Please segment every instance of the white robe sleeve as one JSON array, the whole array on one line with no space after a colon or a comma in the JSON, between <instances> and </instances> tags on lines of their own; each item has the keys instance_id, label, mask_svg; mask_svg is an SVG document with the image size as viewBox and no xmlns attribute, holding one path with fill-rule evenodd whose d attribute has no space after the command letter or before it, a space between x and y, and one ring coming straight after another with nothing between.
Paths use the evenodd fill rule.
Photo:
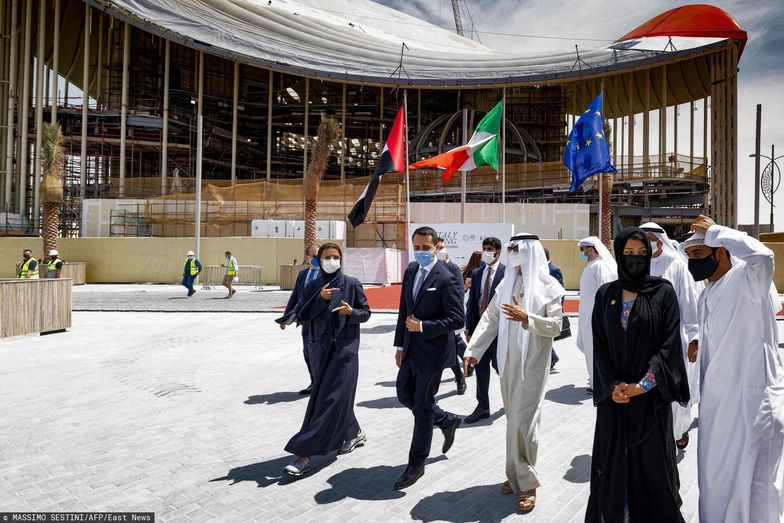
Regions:
<instances>
[{"instance_id":1,"label":"white robe sleeve","mask_svg":"<svg viewBox=\"0 0 784 523\"><path fill-rule=\"evenodd\" d=\"M710 247L725 247L731 255L741 259L746 263L748 269L744 272L748 289L751 293L751 298L756 302L768 299L774 270L774 253L761 242L745 233L721 225L712 225L705 234L705 243Z\"/></svg>"},{"instance_id":2,"label":"white robe sleeve","mask_svg":"<svg viewBox=\"0 0 784 523\"><path fill-rule=\"evenodd\" d=\"M673 282L677 295L680 311L682 327L686 337L686 342L689 343L698 339L699 328L698 313L698 301L699 291L696 283L685 265L677 262L673 262L677 268L677 282Z\"/></svg>"},{"instance_id":3,"label":"white robe sleeve","mask_svg":"<svg viewBox=\"0 0 784 523\"><path fill-rule=\"evenodd\" d=\"M474 357L478 362L498 335L500 312L498 305L498 290L496 290L487 307L474 330L464 355L466 357ZM496 289L503 288L500 283Z\"/></svg>"},{"instance_id":4,"label":"white robe sleeve","mask_svg":"<svg viewBox=\"0 0 784 523\"><path fill-rule=\"evenodd\" d=\"M528 325L523 327L530 331L534 335L546 337L556 337L561 333L562 323L562 310L560 298L546 304L542 316L530 313L528 313Z\"/></svg>"}]
</instances>

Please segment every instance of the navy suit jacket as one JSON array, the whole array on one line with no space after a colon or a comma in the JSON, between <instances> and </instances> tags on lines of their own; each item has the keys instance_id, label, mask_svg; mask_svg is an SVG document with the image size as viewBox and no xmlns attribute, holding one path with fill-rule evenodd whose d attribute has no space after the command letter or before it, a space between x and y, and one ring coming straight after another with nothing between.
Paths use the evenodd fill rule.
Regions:
<instances>
[{"instance_id":1,"label":"navy suit jacket","mask_svg":"<svg viewBox=\"0 0 784 523\"><path fill-rule=\"evenodd\" d=\"M454 331L464 327L465 317L461 279L457 279L451 270L444 262L437 261L426 277L416 298L413 297L413 286L420 267L417 262L410 263L404 274L394 345L403 348L403 362L410 358L416 369L437 372L450 367L454 364L456 349ZM422 332L409 332L405 325L406 319L411 313L422 322Z\"/></svg>"},{"instance_id":2,"label":"navy suit jacket","mask_svg":"<svg viewBox=\"0 0 784 523\"><path fill-rule=\"evenodd\" d=\"M466 331L467 335L471 335L478 324L481 317L479 309L481 298L483 272L486 267L472 270L471 279L471 286L469 290L469 296L466 308ZM499 263L495 272L493 280L491 283L490 294L491 299L499 283L503 279L505 272L505 265Z\"/></svg>"},{"instance_id":3,"label":"navy suit jacket","mask_svg":"<svg viewBox=\"0 0 784 523\"><path fill-rule=\"evenodd\" d=\"M555 265L551 262L548 262L548 267L550 275L553 277L563 286L564 282L561 270Z\"/></svg>"},{"instance_id":4,"label":"navy suit jacket","mask_svg":"<svg viewBox=\"0 0 784 523\"><path fill-rule=\"evenodd\" d=\"M290 318L297 313L297 308L303 304L303 295L305 288L305 281L311 266L309 264L308 267L303 268L298 274L296 279L294 288L289 299L283 315L280 319L281 322L285 322Z\"/></svg>"}]
</instances>

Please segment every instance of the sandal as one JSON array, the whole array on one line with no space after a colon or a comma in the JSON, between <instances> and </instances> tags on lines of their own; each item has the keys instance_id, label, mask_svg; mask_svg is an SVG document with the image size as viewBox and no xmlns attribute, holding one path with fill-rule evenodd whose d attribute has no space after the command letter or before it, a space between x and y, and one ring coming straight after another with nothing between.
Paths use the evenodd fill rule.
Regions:
<instances>
[{"instance_id":1,"label":"sandal","mask_svg":"<svg viewBox=\"0 0 784 523\"><path fill-rule=\"evenodd\" d=\"M501 486L500 489L501 493L505 495L513 494L513 490L509 481L505 481Z\"/></svg>"},{"instance_id":2,"label":"sandal","mask_svg":"<svg viewBox=\"0 0 784 523\"><path fill-rule=\"evenodd\" d=\"M531 512L535 508L536 500L536 491L537 490L533 489L520 494L518 505L519 510L524 514Z\"/></svg>"},{"instance_id":3,"label":"sandal","mask_svg":"<svg viewBox=\"0 0 784 523\"><path fill-rule=\"evenodd\" d=\"M688 446L689 442L689 437L688 433L683 433L682 438L676 441L676 447L681 450L686 448Z\"/></svg>"}]
</instances>

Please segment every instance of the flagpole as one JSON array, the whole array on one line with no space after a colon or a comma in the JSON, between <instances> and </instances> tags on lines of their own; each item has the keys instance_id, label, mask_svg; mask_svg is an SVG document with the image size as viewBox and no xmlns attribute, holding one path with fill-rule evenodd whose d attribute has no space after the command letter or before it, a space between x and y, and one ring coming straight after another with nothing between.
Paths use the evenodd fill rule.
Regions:
<instances>
[{"instance_id":1,"label":"flagpole","mask_svg":"<svg viewBox=\"0 0 784 523\"><path fill-rule=\"evenodd\" d=\"M506 99L506 89L504 86L503 91L503 100L501 128L501 190L502 196L501 200L502 206L502 223L506 223L506 212L505 201L506 185L505 152L505 143Z\"/></svg>"},{"instance_id":2,"label":"flagpole","mask_svg":"<svg viewBox=\"0 0 784 523\"><path fill-rule=\"evenodd\" d=\"M465 214L466 194L467 174L467 170L461 170L461 223L465 223ZM467 109L463 108L462 138L464 145L468 143L467 136L467 128L468 124L467 119Z\"/></svg>"},{"instance_id":3,"label":"flagpole","mask_svg":"<svg viewBox=\"0 0 784 523\"><path fill-rule=\"evenodd\" d=\"M408 264L413 260L411 238L411 221L410 198L409 158L409 151L407 103L407 90L404 89L403 103L404 111L404 131L405 153L405 176L406 198L406 247L408 258Z\"/></svg>"}]
</instances>

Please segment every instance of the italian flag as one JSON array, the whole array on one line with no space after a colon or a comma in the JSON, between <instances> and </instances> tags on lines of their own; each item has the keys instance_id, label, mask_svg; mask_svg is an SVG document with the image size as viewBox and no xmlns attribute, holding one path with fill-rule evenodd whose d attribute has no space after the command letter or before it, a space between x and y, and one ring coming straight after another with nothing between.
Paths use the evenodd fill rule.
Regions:
<instances>
[{"instance_id":1,"label":"italian flag","mask_svg":"<svg viewBox=\"0 0 784 523\"><path fill-rule=\"evenodd\" d=\"M477 125L471 138L467 144L450 150L446 152L417 162L410 165L410 169L433 168L445 169L441 180L446 183L455 172L462 170L472 170L478 166L486 164L498 171L498 145L501 121L503 114L503 102L499 102Z\"/></svg>"}]
</instances>

